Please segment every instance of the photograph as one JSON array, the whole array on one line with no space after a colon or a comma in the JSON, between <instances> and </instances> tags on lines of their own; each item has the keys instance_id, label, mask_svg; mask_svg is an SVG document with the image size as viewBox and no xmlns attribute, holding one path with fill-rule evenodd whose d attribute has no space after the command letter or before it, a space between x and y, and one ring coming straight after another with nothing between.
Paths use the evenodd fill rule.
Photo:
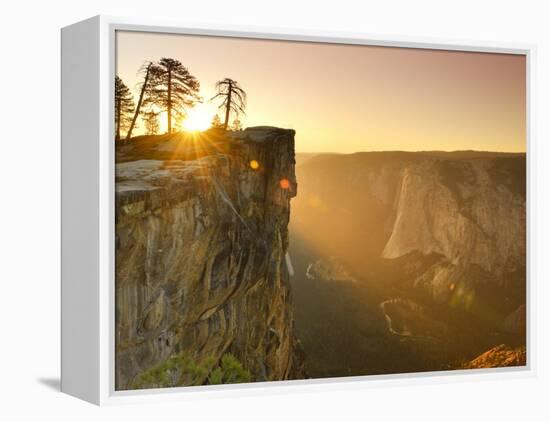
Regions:
<instances>
[{"instance_id":1,"label":"photograph","mask_svg":"<svg viewBox=\"0 0 550 421\"><path fill-rule=\"evenodd\" d=\"M115 162L114 223L114 385L115 391L282 381L521 367L527 366L527 59L525 54L273 39L116 30L111 136Z\"/></svg>"}]
</instances>

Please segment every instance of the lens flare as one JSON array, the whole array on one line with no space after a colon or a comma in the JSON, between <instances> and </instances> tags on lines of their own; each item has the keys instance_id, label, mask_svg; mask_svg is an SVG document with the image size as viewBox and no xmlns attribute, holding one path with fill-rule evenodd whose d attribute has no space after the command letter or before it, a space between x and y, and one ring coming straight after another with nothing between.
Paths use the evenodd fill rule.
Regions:
<instances>
[{"instance_id":1,"label":"lens flare","mask_svg":"<svg viewBox=\"0 0 550 421\"><path fill-rule=\"evenodd\" d=\"M290 183L288 179L284 178L282 179L281 179L279 183L281 188L286 190L290 188Z\"/></svg>"},{"instance_id":2,"label":"lens flare","mask_svg":"<svg viewBox=\"0 0 550 421\"><path fill-rule=\"evenodd\" d=\"M251 160L250 163L250 167L254 170L255 170L259 169L260 165L258 161L254 160Z\"/></svg>"}]
</instances>

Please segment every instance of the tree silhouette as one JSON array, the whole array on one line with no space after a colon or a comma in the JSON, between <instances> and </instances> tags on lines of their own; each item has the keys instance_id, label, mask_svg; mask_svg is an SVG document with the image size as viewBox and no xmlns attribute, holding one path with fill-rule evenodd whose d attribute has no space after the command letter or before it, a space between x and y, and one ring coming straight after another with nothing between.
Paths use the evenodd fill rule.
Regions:
<instances>
[{"instance_id":1,"label":"tree silhouette","mask_svg":"<svg viewBox=\"0 0 550 421\"><path fill-rule=\"evenodd\" d=\"M141 107L143 102L145 92L147 91L149 85L148 83L150 79L151 69L154 63L150 62L146 62L148 63L143 64L139 72L144 75L144 79L141 85L140 93L138 101L132 121L129 129L127 133L126 139L128 140L130 139L138 117L140 112Z\"/></svg>"},{"instance_id":2,"label":"tree silhouette","mask_svg":"<svg viewBox=\"0 0 550 421\"><path fill-rule=\"evenodd\" d=\"M172 119L175 117L181 117L185 116L185 108L193 106L197 102L201 100L198 94L200 86L198 81L188 70L182 63L174 59L164 57L150 68L150 76L151 80L150 89L147 90L147 104L154 104L167 113L167 128L169 133L172 132Z\"/></svg>"},{"instance_id":3,"label":"tree silhouette","mask_svg":"<svg viewBox=\"0 0 550 421\"><path fill-rule=\"evenodd\" d=\"M226 78L217 82L216 85L217 94L211 98L211 101L217 98L223 98L222 102L219 106L220 109L224 109L225 111L224 129L227 129L229 122L230 113L232 110L235 114L235 118L238 118L239 114L245 114L246 100L246 93L239 85L237 81L229 78Z\"/></svg>"},{"instance_id":4,"label":"tree silhouette","mask_svg":"<svg viewBox=\"0 0 550 421\"><path fill-rule=\"evenodd\" d=\"M134 110L134 102L133 97L128 87L125 85L120 77L116 76L115 79L115 138L117 141L121 139L120 131L127 128L131 123Z\"/></svg>"},{"instance_id":5,"label":"tree silhouette","mask_svg":"<svg viewBox=\"0 0 550 421\"><path fill-rule=\"evenodd\" d=\"M158 133L160 126L158 117L159 113L151 109L151 110L144 112L142 119L143 119L145 123L145 127L148 135L153 135L158 134Z\"/></svg>"},{"instance_id":6,"label":"tree silhouette","mask_svg":"<svg viewBox=\"0 0 550 421\"><path fill-rule=\"evenodd\" d=\"M242 130L242 125L241 121L237 118L235 118L232 124L231 129L231 130L235 131L239 131Z\"/></svg>"},{"instance_id":7,"label":"tree silhouette","mask_svg":"<svg viewBox=\"0 0 550 421\"><path fill-rule=\"evenodd\" d=\"M211 123L211 127L214 128L218 129L223 127L223 125L220 118L218 114L215 114L213 118Z\"/></svg>"}]
</instances>

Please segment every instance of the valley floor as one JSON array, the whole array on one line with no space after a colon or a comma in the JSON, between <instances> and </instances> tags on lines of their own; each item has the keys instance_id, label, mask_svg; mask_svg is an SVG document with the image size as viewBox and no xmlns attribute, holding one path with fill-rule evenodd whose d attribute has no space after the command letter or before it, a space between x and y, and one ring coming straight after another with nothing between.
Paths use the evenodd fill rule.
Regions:
<instances>
[{"instance_id":1,"label":"valley floor","mask_svg":"<svg viewBox=\"0 0 550 421\"><path fill-rule=\"evenodd\" d=\"M293 291L296 333L301 342L306 356L305 363L308 376L315 378L419 372L483 367L469 365L470 361L487 351L504 344L515 348L525 346L525 336L504 334L481 324L465 313L434 305L412 289L404 288L399 276L400 264L384 262L371 262L366 268L346 268L353 273L355 281L323 278L320 273L316 278L307 275L312 262L332 259L314 250L297 235L291 224L291 247L290 252L296 274L291 279ZM519 359L508 365L521 365L523 360Z\"/></svg>"}]
</instances>

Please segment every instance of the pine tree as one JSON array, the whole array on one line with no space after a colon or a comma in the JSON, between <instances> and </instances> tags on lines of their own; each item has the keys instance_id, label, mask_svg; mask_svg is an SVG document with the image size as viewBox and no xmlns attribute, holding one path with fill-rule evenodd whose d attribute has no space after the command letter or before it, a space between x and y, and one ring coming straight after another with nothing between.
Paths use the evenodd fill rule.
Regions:
<instances>
[{"instance_id":1,"label":"pine tree","mask_svg":"<svg viewBox=\"0 0 550 421\"><path fill-rule=\"evenodd\" d=\"M160 127L159 119L158 117L159 113L158 113L153 110L150 110L143 113L143 120L145 123L145 127L148 135L154 135L158 134Z\"/></svg>"},{"instance_id":2,"label":"pine tree","mask_svg":"<svg viewBox=\"0 0 550 421\"><path fill-rule=\"evenodd\" d=\"M232 110L235 114L235 119L241 114L245 114L246 100L246 92L240 87L238 82L230 78L226 78L217 82L216 85L217 94L211 98L211 101L217 98L223 98L223 102L218 106L225 111L224 130L228 128L230 113Z\"/></svg>"},{"instance_id":3,"label":"pine tree","mask_svg":"<svg viewBox=\"0 0 550 421\"><path fill-rule=\"evenodd\" d=\"M215 114L213 118L211 123L211 127L214 128L218 129L223 127L223 125L220 118L218 114Z\"/></svg>"},{"instance_id":4,"label":"pine tree","mask_svg":"<svg viewBox=\"0 0 550 421\"><path fill-rule=\"evenodd\" d=\"M121 131L127 129L130 125L132 121L132 116L134 112L134 102L133 97L129 89L117 75L115 78L115 138L117 141L121 139Z\"/></svg>"},{"instance_id":5,"label":"pine tree","mask_svg":"<svg viewBox=\"0 0 550 421\"><path fill-rule=\"evenodd\" d=\"M151 79L150 86L148 90L146 103L149 105L153 104L167 113L167 128L169 133L173 131L173 118L181 118L185 116L185 109L194 105L201 100L198 94L200 86L199 82L188 70L182 63L174 59L164 57L150 68L150 75Z\"/></svg>"},{"instance_id":6,"label":"pine tree","mask_svg":"<svg viewBox=\"0 0 550 421\"><path fill-rule=\"evenodd\" d=\"M141 84L140 94L133 118L129 129L127 133L126 139L129 140L136 125L137 120L144 100L145 93L149 87L150 76L153 63L151 62L146 62L140 69L140 71L144 76L143 82Z\"/></svg>"}]
</instances>

